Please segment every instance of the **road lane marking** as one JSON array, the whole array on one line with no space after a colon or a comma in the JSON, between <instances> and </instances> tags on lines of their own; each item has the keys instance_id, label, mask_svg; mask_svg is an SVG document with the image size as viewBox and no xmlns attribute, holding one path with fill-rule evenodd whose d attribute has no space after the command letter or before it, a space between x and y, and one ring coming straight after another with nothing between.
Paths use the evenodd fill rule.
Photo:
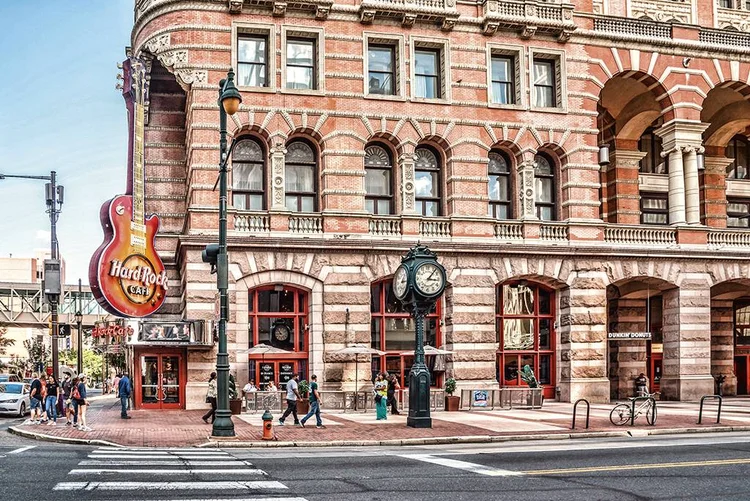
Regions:
<instances>
[{"instance_id":1,"label":"road lane marking","mask_svg":"<svg viewBox=\"0 0 750 501\"><path fill-rule=\"evenodd\" d=\"M14 451L10 451L6 454L18 454L34 448L37 447L32 445L33 446L28 446L13 450Z\"/></svg>"},{"instance_id":2,"label":"road lane marking","mask_svg":"<svg viewBox=\"0 0 750 501\"><path fill-rule=\"evenodd\" d=\"M305 498L295 497L275 497L271 498L265 497L262 498L255 497L251 498L242 498L220 499L214 499L208 500L204 499L180 500L171 500L174 501L309 501ZM153 501L152 499L147 501Z\"/></svg>"},{"instance_id":3,"label":"road lane marking","mask_svg":"<svg viewBox=\"0 0 750 501\"><path fill-rule=\"evenodd\" d=\"M224 460L195 460L191 459L177 460L157 460L153 461L145 460L119 460L115 459L99 460L84 460L78 463L78 466L180 466L184 465L193 466L228 466L239 465L244 466L249 464L248 462L236 459Z\"/></svg>"},{"instance_id":4,"label":"road lane marking","mask_svg":"<svg viewBox=\"0 0 750 501\"><path fill-rule=\"evenodd\" d=\"M491 468L480 464L451 459L424 454L406 454L398 456L404 458L411 459L452 468L468 471L474 473L490 476L520 476L525 474L523 472Z\"/></svg>"},{"instance_id":5,"label":"road lane marking","mask_svg":"<svg viewBox=\"0 0 750 501\"><path fill-rule=\"evenodd\" d=\"M180 459L191 460L195 459L208 460L214 460L218 461L227 459L231 456L215 457L217 456L187 456L173 455L165 456L143 455L136 456L132 455L124 456L108 454L105 455L101 454L89 454L87 457L91 459L162 459L169 460Z\"/></svg>"},{"instance_id":6,"label":"road lane marking","mask_svg":"<svg viewBox=\"0 0 750 501\"><path fill-rule=\"evenodd\" d=\"M285 485L277 481L220 481L198 482L119 482L60 482L52 490L59 491L119 491L152 490L168 491L177 490L253 490L276 489L289 489Z\"/></svg>"},{"instance_id":7,"label":"road lane marking","mask_svg":"<svg viewBox=\"0 0 750 501\"><path fill-rule=\"evenodd\" d=\"M91 454L115 454L123 456L134 455L141 455L146 454L154 456L159 456L182 455L188 456L193 455L208 455L220 457L230 455L226 452L220 451L213 451L195 450L189 451L185 450L163 451L155 451L141 450L137 451L125 450L120 451L100 450L93 450Z\"/></svg>"},{"instance_id":8,"label":"road lane marking","mask_svg":"<svg viewBox=\"0 0 750 501\"><path fill-rule=\"evenodd\" d=\"M74 469L69 472L70 475L103 474L104 473L130 474L144 474L163 475L167 474L171 475L180 474L206 474L219 473L223 475L267 475L264 471L253 468L243 468L241 469L150 469Z\"/></svg>"},{"instance_id":9,"label":"road lane marking","mask_svg":"<svg viewBox=\"0 0 750 501\"><path fill-rule=\"evenodd\" d=\"M682 468L693 467L716 466L744 464L750 464L750 458L737 458L739 459L715 460L693 461L666 463L640 464L617 465L560 469L540 470L525 471L520 473L527 475L548 475L577 473L600 472L631 470L653 469L664 468Z\"/></svg>"}]
</instances>

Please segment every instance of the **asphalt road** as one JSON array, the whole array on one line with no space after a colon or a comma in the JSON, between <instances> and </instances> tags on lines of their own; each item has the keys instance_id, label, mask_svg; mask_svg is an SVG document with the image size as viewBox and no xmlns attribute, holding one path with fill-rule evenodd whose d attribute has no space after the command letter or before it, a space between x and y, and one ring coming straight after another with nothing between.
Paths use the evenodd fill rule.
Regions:
<instances>
[{"instance_id":1,"label":"asphalt road","mask_svg":"<svg viewBox=\"0 0 750 501\"><path fill-rule=\"evenodd\" d=\"M0 483L3 501L29 500L31 485L36 498L62 500L130 500L209 499L309 501L410 500L568 500L750 500L750 433L631 438L626 440L602 439L409 448L285 449L216 449L145 450L62 445L23 440L10 444L0 437Z\"/></svg>"}]
</instances>

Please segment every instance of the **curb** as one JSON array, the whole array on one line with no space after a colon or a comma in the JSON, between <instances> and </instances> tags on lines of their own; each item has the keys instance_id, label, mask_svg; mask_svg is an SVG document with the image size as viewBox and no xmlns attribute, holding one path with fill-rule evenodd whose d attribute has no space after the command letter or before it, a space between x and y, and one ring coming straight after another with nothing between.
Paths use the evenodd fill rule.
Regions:
<instances>
[{"instance_id":1,"label":"curb","mask_svg":"<svg viewBox=\"0 0 750 501\"><path fill-rule=\"evenodd\" d=\"M604 431L534 434L460 436L375 440L303 441L234 441L230 439L212 440L192 446L198 448L289 448L342 447L386 447L467 444L498 443L520 441L534 441L609 438L639 438L647 436L708 433L750 432L750 426L723 426L710 428L672 428L648 430L641 428L619 431ZM21 429L11 426L7 432L23 437L43 441L82 445L96 445L123 448L127 446L100 439L83 439L67 437L58 437Z\"/></svg>"},{"instance_id":2,"label":"curb","mask_svg":"<svg viewBox=\"0 0 750 501\"><path fill-rule=\"evenodd\" d=\"M126 447L116 443L98 439L83 439L68 437L60 437L48 435L20 429L13 426L8 427L8 432L22 437L36 440L61 443L84 445L95 445L115 447L121 448Z\"/></svg>"}]
</instances>

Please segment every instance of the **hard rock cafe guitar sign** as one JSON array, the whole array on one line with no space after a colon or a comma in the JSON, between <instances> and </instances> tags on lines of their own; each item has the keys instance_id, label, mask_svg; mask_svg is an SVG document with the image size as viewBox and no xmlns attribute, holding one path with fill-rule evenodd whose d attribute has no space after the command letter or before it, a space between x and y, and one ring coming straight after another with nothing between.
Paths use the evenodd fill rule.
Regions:
<instances>
[{"instance_id":1,"label":"hard rock cafe guitar sign","mask_svg":"<svg viewBox=\"0 0 750 501\"><path fill-rule=\"evenodd\" d=\"M127 104L129 126L128 185L126 194L117 196L102 205L100 217L104 232L104 241L92 257L89 268L89 279L92 291L98 302L104 309L115 315L125 317L146 317L157 311L165 301L168 284L165 268L155 249L154 240L160 224L157 215L145 216L144 211L145 186L144 163L144 113L148 86L145 64L137 58L131 57L123 62L123 95Z\"/></svg>"}]
</instances>

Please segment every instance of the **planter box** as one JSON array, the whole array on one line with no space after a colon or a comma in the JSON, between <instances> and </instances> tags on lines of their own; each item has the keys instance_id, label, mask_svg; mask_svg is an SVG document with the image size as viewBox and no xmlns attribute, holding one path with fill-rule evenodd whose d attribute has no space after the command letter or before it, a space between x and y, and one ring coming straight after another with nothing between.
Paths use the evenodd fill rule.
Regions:
<instances>
[{"instance_id":1,"label":"planter box","mask_svg":"<svg viewBox=\"0 0 750 501\"><path fill-rule=\"evenodd\" d=\"M235 400L230 400L229 403L231 414L236 415L241 414L242 408L242 401L241 399L237 399Z\"/></svg>"},{"instance_id":2,"label":"planter box","mask_svg":"<svg viewBox=\"0 0 750 501\"><path fill-rule=\"evenodd\" d=\"M445 396L445 411L458 411L460 408L460 397L456 396Z\"/></svg>"},{"instance_id":3,"label":"planter box","mask_svg":"<svg viewBox=\"0 0 750 501\"><path fill-rule=\"evenodd\" d=\"M305 415L309 412L310 405L308 400L306 399L300 399L297 403L297 409L298 413L300 416Z\"/></svg>"}]
</instances>

